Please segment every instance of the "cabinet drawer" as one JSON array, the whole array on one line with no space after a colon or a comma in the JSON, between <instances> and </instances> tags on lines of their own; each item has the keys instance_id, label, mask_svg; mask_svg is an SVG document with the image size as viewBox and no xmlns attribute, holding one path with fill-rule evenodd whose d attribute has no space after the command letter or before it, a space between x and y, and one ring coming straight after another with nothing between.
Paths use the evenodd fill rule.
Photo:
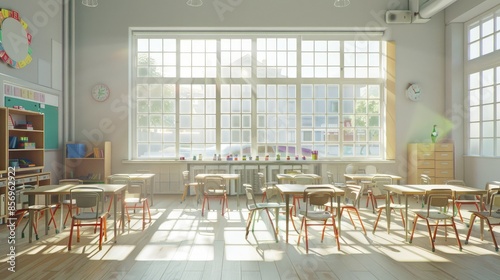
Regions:
<instances>
[{"instance_id":1,"label":"cabinet drawer","mask_svg":"<svg viewBox=\"0 0 500 280\"><path fill-rule=\"evenodd\" d=\"M435 161L433 160L418 160L417 163L417 168L422 169L430 169L435 168Z\"/></svg>"},{"instance_id":2,"label":"cabinet drawer","mask_svg":"<svg viewBox=\"0 0 500 280\"><path fill-rule=\"evenodd\" d=\"M422 152L431 152L435 151L435 148L433 143L418 143L417 146L417 151Z\"/></svg>"},{"instance_id":3,"label":"cabinet drawer","mask_svg":"<svg viewBox=\"0 0 500 280\"><path fill-rule=\"evenodd\" d=\"M452 169L454 168L453 163L453 161L435 161L435 168L438 169Z\"/></svg>"},{"instance_id":4,"label":"cabinet drawer","mask_svg":"<svg viewBox=\"0 0 500 280\"><path fill-rule=\"evenodd\" d=\"M453 143L437 143L436 145L435 143L434 150L437 151L453 151L453 147L454 147Z\"/></svg>"},{"instance_id":5,"label":"cabinet drawer","mask_svg":"<svg viewBox=\"0 0 500 280\"><path fill-rule=\"evenodd\" d=\"M454 173L453 169L436 169L435 173L435 177L444 178L442 177L450 178L454 178Z\"/></svg>"},{"instance_id":6,"label":"cabinet drawer","mask_svg":"<svg viewBox=\"0 0 500 280\"><path fill-rule=\"evenodd\" d=\"M39 176L39 180L46 180L50 179L50 174L44 174L46 175L41 175Z\"/></svg>"},{"instance_id":7,"label":"cabinet drawer","mask_svg":"<svg viewBox=\"0 0 500 280\"><path fill-rule=\"evenodd\" d=\"M419 177L423 174L430 176L428 177L434 177L435 175L435 169L418 169L417 174L417 178L421 178Z\"/></svg>"},{"instance_id":8,"label":"cabinet drawer","mask_svg":"<svg viewBox=\"0 0 500 280\"><path fill-rule=\"evenodd\" d=\"M435 155L433 151L418 151L417 154L417 159L421 160L426 159L434 159L435 157Z\"/></svg>"},{"instance_id":9,"label":"cabinet drawer","mask_svg":"<svg viewBox=\"0 0 500 280\"><path fill-rule=\"evenodd\" d=\"M447 152L439 151L441 152L435 152L435 160L453 160L453 151Z\"/></svg>"}]
</instances>

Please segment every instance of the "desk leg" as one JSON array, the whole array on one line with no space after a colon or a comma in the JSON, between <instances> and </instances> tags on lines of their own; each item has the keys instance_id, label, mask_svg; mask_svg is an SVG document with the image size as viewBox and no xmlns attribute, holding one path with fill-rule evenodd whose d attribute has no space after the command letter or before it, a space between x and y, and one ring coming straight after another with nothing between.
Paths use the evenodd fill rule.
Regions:
<instances>
[{"instance_id":1,"label":"desk leg","mask_svg":"<svg viewBox=\"0 0 500 280\"><path fill-rule=\"evenodd\" d=\"M48 235L49 227L49 223L50 221L49 216L50 214L52 218L51 212L51 208L48 207L49 203L49 195L45 195L45 203L46 209L44 210L45 212L45 231L45 235ZM54 219L54 226L56 229L55 221Z\"/></svg>"},{"instance_id":2,"label":"desk leg","mask_svg":"<svg viewBox=\"0 0 500 280\"><path fill-rule=\"evenodd\" d=\"M408 232L410 224L408 223L410 223L408 219L408 195L405 195L405 215L406 223L405 234L405 242L408 242Z\"/></svg>"},{"instance_id":3,"label":"desk leg","mask_svg":"<svg viewBox=\"0 0 500 280\"><path fill-rule=\"evenodd\" d=\"M337 220L338 226L338 234L340 238L341 232L341 214L340 216L341 210L341 197L339 196L337 196L337 211L338 215L337 213L338 222Z\"/></svg>"},{"instance_id":4,"label":"desk leg","mask_svg":"<svg viewBox=\"0 0 500 280\"><path fill-rule=\"evenodd\" d=\"M289 223L290 215L289 217L290 209L290 204L289 200L290 196L289 194L285 194L286 211L285 215L286 219L285 230L286 228L286 243L288 243Z\"/></svg>"},{"instance_id":5,"label":"desk leg","mask_svg":"<svg viewBox=\"0 0 500 280\"><path fill-rule=\"evenodd\" d=\"M121 207L121 215L120 220L121 218L121 223L122 235L125 231L124 232L125 225L123 224L125 224L124 220L125 214L125 203L123 203L123 200L122 200ZM122 199L125 199L125 190L123 190L121 194Z\"/></svg>"},{"instance_id":6,"label":"desk leg","mask_svg":"<svg viewBox=\"0 0 500 280\"><path fill-rule=\"evenodd\" d=\"M151 202L150 206L153 206L154 203L153 198L153 192L154 184L154 180L152 178L147 180L149 182L147 182L149 186L150 194Z\"/></svg>"},{"instance_id":7,"label":"desk leg","mask_svg":"<svg viewBox=\"0 0 500 280\"><path fill-rule=\"evenodd\" d=\"M64 213L63 196L64 195L59 195L59 196L58 200L59 198L60 216L60 230L61 228L60 232L62 232L64 228L63 221Z\"/></svg>"},{"instance_id":8,"label":"desk leg","mask_svg":"<svg viewBox=\"0 0 500 280\"><path fill-rule=\"evenodd\" d=\"M387 191L386 198L386 211L387 229L387 233L390 234L391 215L390 204L391 200L390 199L390 191Z\"/></svg>"},{"instance_id":9,"label":"desk leg","mask_svg":"<svg viewBox=\"0 0 500 280\"><path fill-rule=\"evenodd\" d=\"M28 224L29 230L29 239L28 237L29 243L32 243L33 228L32 226L33 222L34 210L29 210Z\"/></svg>"},{"instance_id":10,"label":"desk leg","mask_svg":"<svg viewBox=\"0 0 500 280\"><path fill-rule=\"evenodd\" d=\"M117 193L113 194L113 211L114 229L114 241L116 244L117 240L117 215L116 202L118 198L117 197Z\"/></svg>"},{"instance_id":11,"label":"desk leg","mask_svg":"<svg viewBox=\"0 0 500 280\"><path fill-rule=\"evenodd\" d=\"M240 179L238 179L234 182L236 182L235 191L236 189L237 199L237 210L241 209L240 208L239 203L239 194L241 190L241 188Z\"/></svg>"}]
</instances>

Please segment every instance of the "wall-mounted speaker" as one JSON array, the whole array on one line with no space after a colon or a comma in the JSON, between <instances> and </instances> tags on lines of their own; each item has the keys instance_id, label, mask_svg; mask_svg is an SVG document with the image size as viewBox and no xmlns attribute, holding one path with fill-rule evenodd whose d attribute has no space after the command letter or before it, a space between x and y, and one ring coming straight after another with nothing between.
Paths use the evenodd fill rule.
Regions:
<instances>
[{"instance_id":1,"label":"wall-mounted speaker","mask_svg":"<svg viewBox=\"0 0 500 280\"><path fill-rule=\"evenodd\" d=\"M412 12L408 10L390 10L386 12L386 23L391 24L408 24L412 22Z\"/></svg>"}]
</instances>

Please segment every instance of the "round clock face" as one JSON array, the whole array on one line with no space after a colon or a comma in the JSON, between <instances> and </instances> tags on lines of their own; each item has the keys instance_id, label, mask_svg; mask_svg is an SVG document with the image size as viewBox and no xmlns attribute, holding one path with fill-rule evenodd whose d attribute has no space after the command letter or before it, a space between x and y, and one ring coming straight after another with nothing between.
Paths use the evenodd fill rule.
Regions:
<instances>
[{"instance_id":1,"label":"round clock face","mask_svg":"<svg viewBox=\"0 0 500 280\"><path fill-rule=\"evenodd\" d=\"M418 85L416 84L411 84L406 91L406 94L409 99L413 101L417 101L420 100L421 92L421 91Z\"/></svg>"},{"instance_id":2,"label":"round clock face","mask_svg":"<svg viewBox=\"0 0 500 280\"><path fill-rule=\"evenodd\" d=\"M23 20L22 20L17 11L5 9L0 9L0 58L9 65L15 68L22 68L29 64L32 60L31 35L28 31L28 24Z\"/></svg>"},{"instance_id":3,"label":"round clock face","mask_svg":"<svg viewBox=\"0 0 500 280\"><path fill-rule=\"evenodd\" d=\"M91 93L93 98L97 101L104 101L108 98L110 94L110 90L109 89L106 85L102 84L96 84L92 89Z\"/></svg>"}]
</instances>

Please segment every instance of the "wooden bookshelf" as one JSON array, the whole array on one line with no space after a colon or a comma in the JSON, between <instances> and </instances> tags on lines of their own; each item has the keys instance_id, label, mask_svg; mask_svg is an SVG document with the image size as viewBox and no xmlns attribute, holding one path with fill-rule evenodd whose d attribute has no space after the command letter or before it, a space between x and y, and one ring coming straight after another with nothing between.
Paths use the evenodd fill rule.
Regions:
<instances>
[{"instance_id":1,"label":"wooden bookshelf","mask_svg":"<svg viewBox=\"0 0 500 280\"><path fill-rule=\"evenodd\" d=\"M1 129L0 134L0 174L4 174L7 172L8 164L8 142L7 144L8 138L8 133L7 129ZM2 125L4 127L8 127L7 124L8 117L7 108L3 107L0 107L0 123L5 124L5 125L6 126Z\"/></svg>"},{"instance_id":2,"label":"wooden bookshelf","mask_svg":"<svg viewBox=\"0 0 500 280\"><path fill-rule=\"evenodd\" d=\"M9 163L14 160L18 160L19 165L16 169L16 173L28 173L41 172L44 168L44 156L45 152L44 133L44 116L42 113L19 109L7 108L7 117L8 119L12 118L16 126L13 128L8 128L8 135L7 142L9 159ZM20 129L18 126L23 124L29 124L30 128L21 127ZM11 146L11 138L15 138L15 145ZM23 141L30 144L30 147L22 145Z\"/></svg>"},{"instance_id":3,"label":"wooden bookshelf","mask_svg":"<svg viewBox=\"0 0 500 280\"><path fill-rule=\"evenodd\" d=\"M0 123L2 123L2 129L0 129L0 187L1 203L0 208L6 211L0 211L0 220L4 220L8 214L5 208L8 202L7 192L10 177L14 178L13 182L15 186L26 184L39 186L50 184L50 172L43 172L44 166L45 145L44 128L44 114L32 111L5 107L0 107ZM12 166L9 174L9 167L12 163L17 162L18 166Z\"/></svg>"},{"instance_id":4,"label":"wooden bookshelf","mask_svg":"<svg viewBox=\"0 0 500 280\"><path fill-rule=\"evenodd\" d=\"M74 178L83 180L86 184L95 183L101 183L105 182L107 177L111 175L111 142L107 141L95 146L86 145L86 156L77 158L69 158L67 150L65 153L65 166L64 177L67 179L74 179Z\"/></svg>"}]
</instances>

